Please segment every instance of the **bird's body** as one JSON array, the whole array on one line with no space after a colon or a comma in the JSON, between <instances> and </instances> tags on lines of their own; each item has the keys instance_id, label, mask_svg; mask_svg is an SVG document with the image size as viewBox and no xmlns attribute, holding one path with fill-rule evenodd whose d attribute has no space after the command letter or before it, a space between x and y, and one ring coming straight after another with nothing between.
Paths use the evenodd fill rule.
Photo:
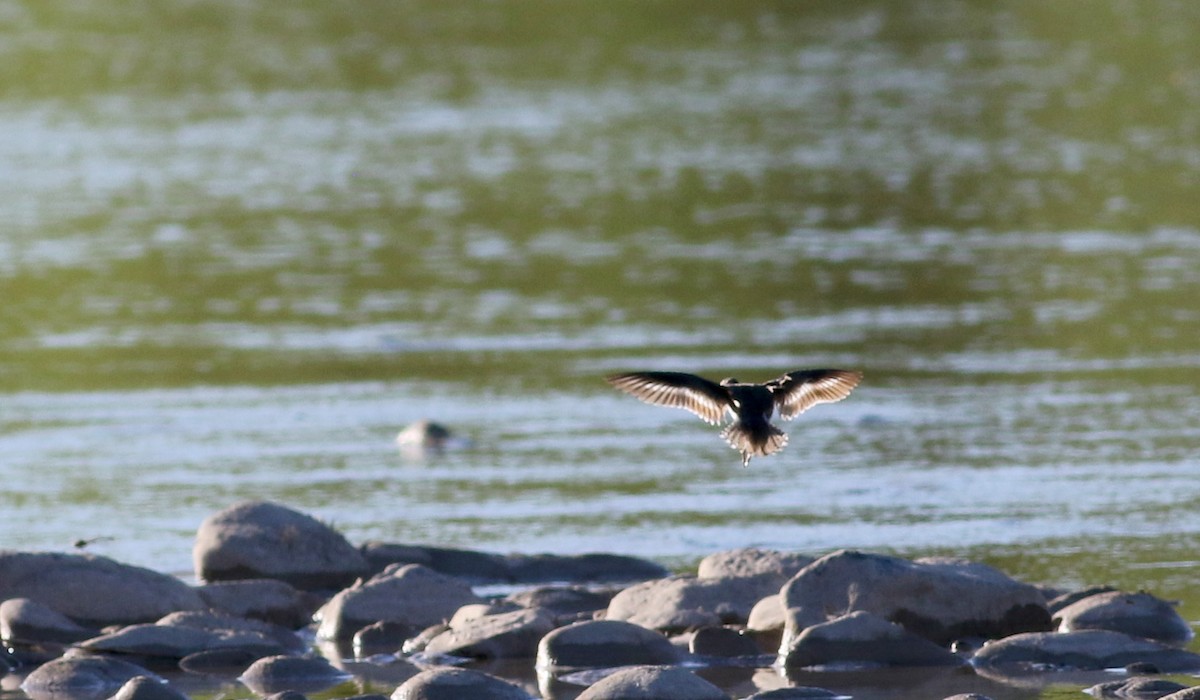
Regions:
<instances>
[{"instance_id":1,"label":"bird's body","mask_svg":"<svg viewBox=\"0 0 1200 700\"><path fill-rule=\"evenodd\" d=\"M863 377L859 372L835 369L814 369L790 372L763 384L741 383L731 377L718 383L695 375L678 372L638 372L610 376L606 380L615 387L648 403L688 410L710 423L719 423L727 412L733 416L733 420L721 434L731 446L741 452L744 466L755 456L765 456L777 452L787 444L787 435L770 421L776 412L785 420L790 420L814 405L838 401L846 397Z\"/></svg>"}]
</instances>

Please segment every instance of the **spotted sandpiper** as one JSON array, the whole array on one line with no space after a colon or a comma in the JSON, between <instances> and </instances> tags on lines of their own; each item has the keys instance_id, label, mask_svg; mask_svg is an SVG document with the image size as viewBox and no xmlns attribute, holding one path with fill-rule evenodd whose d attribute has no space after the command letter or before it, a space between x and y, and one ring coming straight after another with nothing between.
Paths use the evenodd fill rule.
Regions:
<instances>
[{"instance_id":1,"label":"spotted sandpiper","mask_svg":"<svg viewBox=\"0 0 1200 700\"><path fill-rule=\"evenodd\" d=\"M787 443L787 435L769 421L777 410L783 420L791 420L814 405L839 401L847 397L862 379L861 372L838 369L795 370L763 384L743 383L734 378L727 378L718 383L689 373L653 371L612 375L605 379L613 386L647 403L688 410L712 425L719 423L727 411L734 419L722 432L722 437L735 449L740 450L745 468L753 456L766 456L781 450Z\"/></svg>"}]
</instances>

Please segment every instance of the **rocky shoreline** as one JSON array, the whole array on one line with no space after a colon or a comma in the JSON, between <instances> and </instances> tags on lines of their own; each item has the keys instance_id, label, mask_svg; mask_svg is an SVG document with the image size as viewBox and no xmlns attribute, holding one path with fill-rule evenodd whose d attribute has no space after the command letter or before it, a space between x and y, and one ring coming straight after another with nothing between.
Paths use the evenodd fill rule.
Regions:
<instances>
[{"instance_id":1,"label":"rocky shoreline","mask_svg":"<svg viewBox=\"0 0 1200 700\"><path fill-rule=\"evenodd\" d=\"M701 561L696 575L674 575L653 561L610 554L514 555L389 543L353 545L331 527L280 504L257 501L237 504L206 518L197 533L192 559L201 585L193 586L167 575L88 554L0 551L0 688L34 698L173 700L185 699L188 675L237 681L257 695L347 697L336 690L351 680L369 678L370 696L406 700L540 697L550 700L789 698L840 697L835 681L847 672L952 673L952 678L988 678L1002 688L1036 677L1120 668L1127 674L1088 689L1096 697L1200 699L1200 690L1155 674L1200 672L1200 656L1183 649L1194 633L1172 605L1149 594L1098 589L1068 592L1047 591L979 563L948 559L908 559L842 549L817 558L750 548L712 554ZM784 684L734 695L706 678L721 670L756 672L766 669ZM525 668L536 681L524 684L488 670L507 663ZM985 699L973 692L938 697Z\"/></svg>"}]
</instances>

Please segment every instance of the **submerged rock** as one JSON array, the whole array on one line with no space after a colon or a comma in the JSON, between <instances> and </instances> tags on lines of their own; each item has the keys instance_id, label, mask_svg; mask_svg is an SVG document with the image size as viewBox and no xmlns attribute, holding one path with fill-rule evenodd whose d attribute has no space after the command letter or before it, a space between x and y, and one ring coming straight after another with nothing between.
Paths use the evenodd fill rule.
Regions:
<instances>
[{"instance_id":1,"label":"submerged rock","mask_svg":"<svg viewBox=\"0 0 1200 700\"><path fill-rule=\"evenodd\" d=\"M784 644L807 627L826 621L829 611L851 612L863 610L902 625L910 631L941 645L963 637L997 638L1020 632L1050 629L1050 618L1041 592L1033 586L1016 581L993 568L979 563L937 558L913 561L891 556L842 550L821 558L805 568L784 586L781 593L785 607L789 612Z\"/></svg>"},{"instance_id":2,"label":"submerged rock","mask_svg":"<svg viewBox=\"0 0 1200 700\"><path fill-rule=\"evenodd\" d=\"M368 572L368 565L362 554L331 527L309 516L278 504L262 501L251 501L237 504L212 515L203 522L198 530L193 550L193 561L197 577L207 582L227 580L270 578L280 580L305 590L341 588Z\"/></svg>"},{"instance_id":3,"label":"submerged rock","mask_svg":"<svg viewBox=\"0 0 1200 700\"><path fill-rule=\"evenodd\" d=\"M0 551L0 600L22 598L34 601L64 615L80 625L94 628L154 621L171 612L182 610L202 610L206 607L198 593L176 578L147 569L120 563L105 557L85 554L72 554Z\"/></svg>"}]
</instances>

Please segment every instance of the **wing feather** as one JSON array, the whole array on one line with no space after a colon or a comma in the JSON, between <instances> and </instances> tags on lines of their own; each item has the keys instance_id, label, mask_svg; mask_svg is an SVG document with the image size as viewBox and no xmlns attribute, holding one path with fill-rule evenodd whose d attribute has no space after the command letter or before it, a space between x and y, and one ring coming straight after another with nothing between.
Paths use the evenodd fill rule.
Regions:
<instances>
[{"instance_id":1,"label":"wing feather","mask_svg":"<svg viewBox=\"0 0 1200 700\"><path fill-rule=\"evenodd\" d=\"M650 404L688 410L707 422L714 424L719 423L730 404L728 392L725 388L716 383L698 376L680 372L638 372L610 376L605 379L614 387Z\"/></svg>"},{"instance_id":2,"label":"wing feather","mask_svg":"<svg viewBox=\"0 0 1200 700\"><path fill-rule=\"evenodd\" d=\"M862 379L862 374L856 371L833 369L816 369L791 372L769 383L768 387L772 390L780 417L786 420L790 420L815 405L839 401L847 397Z\"/></svg>"}]
</instances>

